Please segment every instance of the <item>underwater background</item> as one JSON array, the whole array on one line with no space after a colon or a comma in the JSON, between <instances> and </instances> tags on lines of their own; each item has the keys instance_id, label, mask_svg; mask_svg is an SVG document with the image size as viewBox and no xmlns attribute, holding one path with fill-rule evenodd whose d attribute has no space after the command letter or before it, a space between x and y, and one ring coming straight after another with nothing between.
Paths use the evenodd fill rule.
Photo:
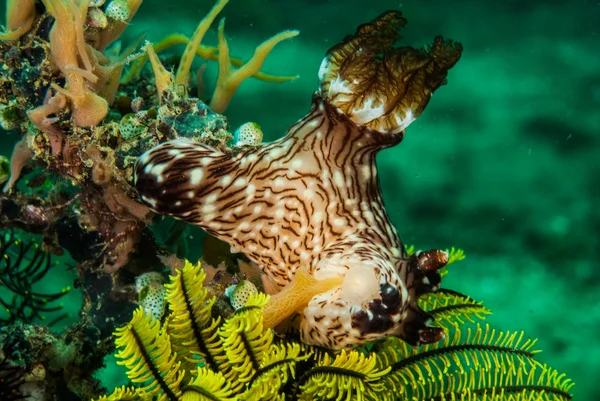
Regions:
<instances>
[{"instance_id":1,"label":"underwater background","mask_svg":"<svg viewBox=\"0 0 600 401\"><path fill-rule=\"evenodd\" d=\"M278 84L250 80L243 83L225 114L233 128L251 120L260 123L267 142L282 136L288 127L309 110L311 95L318 85L317 72L325 51L361 24L389 9L400 9L409 22L403 34L403 43L421 47L439 34L462 43L465 49L460 61L448 74L448 85L438 89L424 114L408 128L402 144L378 155L379 173L386 207L405 244L413 244L419 249L459 247L468 255L444 280L444 286L467 294L484 302L494 313L487 320L499 329L524 330L529 337L539 338L540 360L567 374L575 383L574 400L600 400L597 378L600 371L600 208L600 10L600 1L455 1L271 0L232 0L222 13L232 54L245 60L262 40L284 29L300 29L299 36L278 46L267 60L262 71L301 76L297 81ZM190 33L212 5L212 1L145 1L124 35L125 44L147 30L147 40L155 41L173 32ZM50 291L73 285L73 271L53 268L39 288ZM60 321L52 330L60 330L75 321L82 297L74 289L63 299L65 311L73 318ZM110 360L100 374L108 388L126 383L125 373ZM0 153L8 157L19 136L10 132L0 132ZM216 44L216 27L212 28L204 42ZM216 65L208 65L207 76L216 77ZM65 266L70 263L66 256L60 260Z\"/></svg>"}]
</instances>

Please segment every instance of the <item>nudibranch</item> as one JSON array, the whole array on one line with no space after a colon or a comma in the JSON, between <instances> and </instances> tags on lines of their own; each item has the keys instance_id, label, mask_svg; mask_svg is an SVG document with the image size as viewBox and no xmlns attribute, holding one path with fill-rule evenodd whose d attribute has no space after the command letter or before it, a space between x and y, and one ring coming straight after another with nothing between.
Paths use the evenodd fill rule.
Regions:
<instances>
[{"instance_id":1,"label":"nudibranch","mask_svg":"<svg viewBox=\"0 0 600 401\"><path fill-rule=\"evenodd\" d=\"M320 87L313 97L311 111L291 127L283 138L271 143L224 152L190 139L176 139L157 146L140 156L136 169L136 186L143 201L156 211L199 226L248 256L281 291L271 299L283 295L271 304L270 314L297 312L302 316L300 326L302 341L335 349L346 348L387 336L398 336L411 345L435 342L444 337L442 329L432 326L432 318L417 306L419 295L439 289L440 280L439 269L447 263L447 253L435 250L408 255L385 210L376 169L376 156L379 151L397 144L402 140L406 127L420 115L435 90L444 84L448 71L460 58L462 45L436 36L433 44L423 49L394 46L406 21L399 11L388 11L372 22L360 26L354 34L329 50L319 70ZM306 301L298 302L297 294L310 294Z\"/></svg>"}]
</instances>

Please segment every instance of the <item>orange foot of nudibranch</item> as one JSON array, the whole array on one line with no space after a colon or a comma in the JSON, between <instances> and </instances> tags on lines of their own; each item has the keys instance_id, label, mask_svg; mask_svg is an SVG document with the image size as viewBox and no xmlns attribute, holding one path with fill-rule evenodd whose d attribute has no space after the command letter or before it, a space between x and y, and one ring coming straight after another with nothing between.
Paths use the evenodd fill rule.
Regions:
<instances>
[{"instance_id":1,"label":"orange foot of nudibranch","mask_svg":"<svg viewBox=\"0 0 600 401\"><path fill-rule=\"evenodd\" d=\"M438 289L440 281L439 269L447 262L447 255L439 251L430 251L409 257L385 211L378 180L375 158L379 150L400 142L409 123L419 116L435 90L444 83L448 71L460 57L461 45L437 38L428 50L393 46L405 21L399 12L388 12L373 22L359 27L356 33L329 51L319 71L321 83L310 113L292 126L285 137L272 143L238 149L235 154L220 151L201 143L181 139L164 143L142 155L138 161L136 182L141 198L156 211L197 225L241 251L260 266L265 274L283 290L273 301L285 307L274 304L266 310L273 325L287 314L302 311L301 333L304 341L332 348L343 348L391 335L399 336L412 345L435 342L444 336L441 330L431 326L432 319L416 305L420 294ZM325 286L312 294L312 288Z\"/></svg>"}]
</instances>

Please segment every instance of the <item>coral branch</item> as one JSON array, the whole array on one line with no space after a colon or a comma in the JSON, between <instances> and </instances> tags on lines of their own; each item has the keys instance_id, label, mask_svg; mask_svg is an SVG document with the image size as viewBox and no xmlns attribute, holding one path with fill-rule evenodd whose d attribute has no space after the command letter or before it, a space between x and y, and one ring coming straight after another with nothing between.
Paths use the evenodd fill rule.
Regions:
<instances>
[{"instance_id":1,"label":"coral branch","mask_svg":"<svg viewBox=\"0 0 600 401\"><path fill-rule=\"evenodd\" d=\"M225 19L220 21L218 33L219 43L219 74L216 88L209 107L217 113L222 113L227 107L232 97L241 83L246 79L254 75L259 71L268 55L277 44L284 40L297 36L300 32L294 30L281 32L264 42L256 48L254 55L247 63L241 66L238 70L232 71L231 62L229 55L229 48L224 33L224 29Z\"/></svg>"},{"instance_id":2,"label":"coral branch","mask_svg":"<svg viewBox=\"0 0 600 401\"><path fill-rule=\"evenodd\" d=\"M184 88L187 87L187 79L196 50L199 46L205 34L218 14L225 6L229 0L218 0L217 2L199 24L191 39L188 43L184 52L178 69L175 78L175 84Z\"/></svg>"},{"instance_id":3,"label":"coral branch","mask_svg":"<svg viewBox=\"0 0 600 401\"><path fill-rule=\"evenodd\" d=\"M159 53L173 46L181 44L188 44L191 39L182 34L171 34L159 41L152 44L156 53ZM134 61L128 71L123 77L123 82L127 83L139 77L140 72L148 58L145 54ZM208 61L218 61L218 47L213 47L201 45L196 48L196 55ZM295 80L299 76L282 76L269 74L258 71L253 78L267 82L273 82L277 83ZM231 64L236 67L241 67L244 63L241 59L235 58L230 58Z\"/></svg>"},{"instance_id":4,"label":"coral branch","mask_svg":"<svg viewBox=\"0 0 600 401\"><path fill-rule=\"evenodd\" d=\"M157 88L158 97L160 101L161 101L164 92L170 88L171 88L172 84L173 77L171 73L164 68L159 59L151 43L147 41L146 46L147 53L151 63L155 78L155 84Z\"/></svg>"},{"instance_id":5,"label":"coral branch","mask_svg":"<svg viewBox=\"0 0 600 401\"><path fill-rule=\"evenodd\" d=\"M64 95L60 93L53 95L51 89L49 89L46 94L44 104L26 113L29 119L35 127L46 134L50 143L51 153L53 156L57 156L61 153L63 145L63 135L61 131L52 125L58 119L49 117L56 114L65 108L67 104L67 101ZM63 88L57 87L60 91Z\"/></svg>"},{"instance_id":6,"label":"coral branch","mask_svg":"<svg viewBox=\"0 0 600 401\"><path fill-rule=\"evenodd\" d=\"M79 58L86 59L88 55L83 48L83 54L79 54L83 46L78 45L78 38L82 33L82 24L86 16L81 14L88 7L76 8L72 2L68 4L60 0L43 0L48 10L56 20L50 33L50 41L51 55L54 63L59 68L66 78L66 88L61 88L55 85L55 89L70 99L72 108L72 116L76 125L86 127L98 125L108 112L108 102L87 87L86 80L94 81L93 72L87 69L82 70L79 66Z\"/></svg>"},{"instance_id":7,"label":"coral branch","mask_svg":"<svg viewBox=\"0 0 600 401\"><path fill-rule=\"evenodd\" d=\"M3 193L9 193L13 187L16 183L20 176L23 168L26 164L33 156L33 152L29 148L27 144L27 139L28 138L24 137L16 144L11 157L10 166L10 178L6 183L3 189Z\"/></svg>"},{"instance_id":8,"label":"coral branch","mask_svg":"<svg viewBox=\"0 0 600 401\"><path fill-rule=\"evenodd\" d=\"M127 10L125 18L109 18L109 27L101 32L99 42L97 45L97 50L104 51L108 45L109 45L119 38L137 12L143 0L113 0L111 2L120 3Z\"/></svg>"},{"instance_id":9,"label":"coral branch","mask_svg":"<svg viewBox=\"0 0 600 401\"><path fill-rule=\"evenodd\" d=\"M17 40L31 29L35 16L35 0L7 0L6 5L6 32L0 33L0 40L11 41Z\"/></svg>"}]
</instances>

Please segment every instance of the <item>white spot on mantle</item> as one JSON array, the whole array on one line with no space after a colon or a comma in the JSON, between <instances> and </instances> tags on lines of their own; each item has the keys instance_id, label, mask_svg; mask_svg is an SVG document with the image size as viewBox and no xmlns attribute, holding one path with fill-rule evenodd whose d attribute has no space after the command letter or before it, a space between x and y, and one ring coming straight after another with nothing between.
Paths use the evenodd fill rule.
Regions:
<instances>
[{"instance_id":1,"label":"white spot on mantle","mask_svg":"<svg viewBox=\"0 0 600 401\"><path fill-rule=\"evenodd\" d=\"M195 168L189 172L189 176L190 184L195 186L199 185L202 179L204 174L204 170L201 168Z\"/></svg>"}]
</instances>

